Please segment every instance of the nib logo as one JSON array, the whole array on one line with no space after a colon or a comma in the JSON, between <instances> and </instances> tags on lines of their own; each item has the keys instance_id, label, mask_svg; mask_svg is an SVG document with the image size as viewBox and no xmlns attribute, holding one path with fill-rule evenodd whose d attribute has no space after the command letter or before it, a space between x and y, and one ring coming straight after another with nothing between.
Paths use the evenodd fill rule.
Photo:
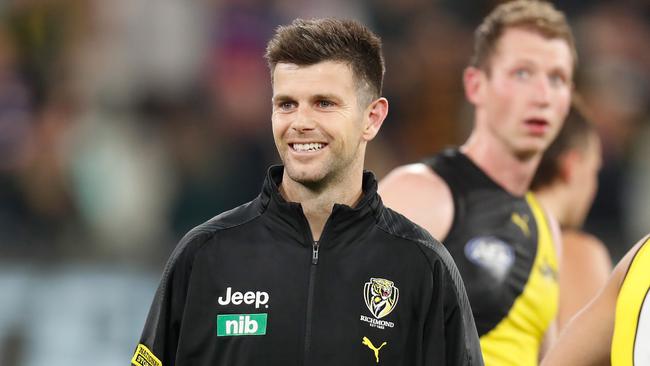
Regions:
<instances>
[{"instance_id":1,"label":"nib logo","mask_svg":"<svg viewBox=\"0 0 650 366\"><path fill-rule=\"evenodd\" d=\"M217 315L217 336L236 336L259 335L266 335L267 313L261 314L237 314Z\"/></svg>"}]
</instances>

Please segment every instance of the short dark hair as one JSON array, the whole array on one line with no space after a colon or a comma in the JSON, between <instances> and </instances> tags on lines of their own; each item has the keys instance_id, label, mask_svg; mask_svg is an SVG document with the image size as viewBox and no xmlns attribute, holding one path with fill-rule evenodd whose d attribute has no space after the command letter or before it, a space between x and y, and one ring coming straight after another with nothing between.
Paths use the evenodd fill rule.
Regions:
<instances>
[{"instance_id":1,"label":"short dark hair","mask_svg":"<svg viewBox=\"0 0 650 366\"><path fill-rule=\"evenodd\" d=\"M572 53L574 68L577 64L577 55L574 38L570 27L564 14L558 10L549 2L533 0L517 0L499 5L487 16L476 30L474 36L474 49L470 65L481 69L490 74L490 59L494 53L498 41L507 28L520 28L530 30L550 39L558 38L566 41Z\"/></svg>"},{"instance_id":2,"label":"short dark hair","mask_svg":"<svg viewBox=\"0 0 650 366\"><path fill-rule=\"evenodd\" d=\"M361 23L353 20L342 20L330 18L308 20L296 19L290 25L277 27L275 34L267 44L265 56L272 76L276 65L280 63L290 63L300 65L311 65L324 61L339 61L349 65L360 88L367 88L373 99L378 98L381 94L385 69L381 39Z\"/></svg>"},{"instance_id":3,"label":"short dark hair","mask_svg":"<svg viewBox=\"0 0 650 366\"><path fill-rule=\"evenodd\" d=\"M536 190L551 185L560 174L560 157L565 153L571 149L586 149L589 139L590 134L596 132L595 126L585 116L584 107L577 102L573 102L565 123L555 139L544 153L531 184L531 189Z\"/></svg>"}]
</instances>

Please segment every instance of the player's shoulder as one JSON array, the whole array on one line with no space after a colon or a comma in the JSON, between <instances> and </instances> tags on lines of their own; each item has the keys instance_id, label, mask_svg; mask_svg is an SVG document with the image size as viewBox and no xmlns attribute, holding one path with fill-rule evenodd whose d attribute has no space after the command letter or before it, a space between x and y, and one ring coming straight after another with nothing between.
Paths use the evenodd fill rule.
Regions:
<instances>
[{"instance_id":1,"label":"player's shoulder","mask_svg":"<svg viewBox=\"0 0 650 366\"><path fill-rule=\"evenodd\" d=\"M454 210L452 191L445 181L439 176L426 164L419 163L399 167L387 175L379 184L378 192L384 202L387 206L404 215L427 230L437 238L444 238L451 226Z\"/></svg>"},{"instance_id":2,"label":"player's shoulder","mask_svg":"<svg viewBox=\"0 0 650 366\"><path fill-rule=\"evenodd\" d=\"M581 230L564 230L562 233L563 248L565 252L577 253L587 255L593 254L598 255L609 255L605 244L597 237Z\"/></svg>"},{"instance_id":3,"label":"player's shoulder","mask_svg":"<svg viewBox=\"0 0 650 366\"><path fill-rule=\"evenodd\" d=\"M646 254L649 247L650 249L650 233L636 243L626 254L619 262L615 267L613 275L617 282L620 288L620 286L625 278L630 267L632 263L640 252L642 250L644 250Z\"/></svg>"},{"instance_id":4,"label":"player's shoulder","mask_svg":"<svg viewBox=\"0 0 650 366\"><path fill-rule=\"evenodd\" d=\"M448 252L442 243L431 235L428 231L416 223L412 221L400 213L388 207L383 207L382 213L378 222L378 226L387 233L397 238L410 242L418 247L421 252L431 261L441 261L448 265L449 257Z\"/></svg>"},{"instance_id":5,"label":"player's shoulder","mask_svg":"<svg viewBox=\"0 0 650 366\"><path fill-rule=\"evenodd\" d=\"M402 183L421 184L434 183L441 178L427 165L423 163L413 163L400 166L397 167L388 173L384 179L380 182L380 186L392 183L395 181Z\"/></svg>"},{"instance_id":6,"label":"player's shoulder","mask_svg":"<svg viewBox=\"0 0 650 366\"><path fill-rule=\"evenodd\" d=\"M430 233L419 225L402 214L388 207L383 206L377 224L382 230L393 236L421 244L430 245L427 243L439 243Z\"/></svg>"},{"instance_id":7,"label":"player's shoulder","mask_svg":"<svg viewBox=\"0 0 650 366\"><path fill-rule=\"evenodd\" d=\"M604 243L597 237L581 230L573 229L566 229L562 231L562 257L563 271L572 272L578 275L587 277L594 282L599 280L606 281L612 270L612 263L610 254Z\"/></svg>"},{"instance_id":8,"label":"player's shoulder","mask_svg":"<svg viewBox=\"0 0 650 366\"><path fill-rule=\"evenodd\" d=\"M428 165L421 163L414 163L395 168L380 181L378 191L382 195L391 194L395 192L416 192L419 194L437 194L439 191L444 193L449 192L449 188L446 182L433 170Z\"/></svg>"},{"instance_id":9,"label":"player's shoulder","mask_svg":"<svg viewBox=\"0 0 650 366\"><path fill-rule=\"evenodd\" d=\"M621 262L627 270L630 267L631 263L635 261L637 257L642 256L646 259L650 258L650 233L637 242L628 252L623 258ZM640 255L641 251L644 254Z\"/></svg>"},{"instance_id":10,"label":"player's shoulder","mask_svg":"<svg viewBox=\"0 0 650 366\"><path fill-rule=\"evenodd\" d=\"M256 199L247 203L222 213L198 225L185 234L176 247L172 256L180 256L182 253L189 254L196 252L201 247L221 232L233 228L248 224L261 215L262 211L258 197Z\"/></svg>"}]
</instances>

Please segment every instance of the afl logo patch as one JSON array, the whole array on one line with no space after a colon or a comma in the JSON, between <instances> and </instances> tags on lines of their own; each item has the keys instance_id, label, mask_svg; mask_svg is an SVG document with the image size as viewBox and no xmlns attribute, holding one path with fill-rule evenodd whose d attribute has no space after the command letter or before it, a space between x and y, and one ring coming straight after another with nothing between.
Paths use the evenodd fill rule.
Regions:
<instances>
[{"instance_id":1,"label":"afl logo patch","mask_svg":"<svg viewBox=\"0 0 650 366\"><path fill-rule=\"evenodd\" d=\"M371 278L370 281L365 283L364 288L364 298L366 306L377 319L381 319L393 311L397 304L399 296L399 289L395 287L393 281L379 278Z\"/></svg>"},{"instance_id":2,"label":"afl logo patch","mask_svg":"<svg viewBox=\"0 0 650 366\"><path fill-rule=\"evenodd\" d=\"M513 248L505 242L492 236L486 237L479 237L471 239L465 246L465 254L469 261L487 270L498 279L503 279L510 269L515 259L515 254Z\"/></svg>"}]
</instances>

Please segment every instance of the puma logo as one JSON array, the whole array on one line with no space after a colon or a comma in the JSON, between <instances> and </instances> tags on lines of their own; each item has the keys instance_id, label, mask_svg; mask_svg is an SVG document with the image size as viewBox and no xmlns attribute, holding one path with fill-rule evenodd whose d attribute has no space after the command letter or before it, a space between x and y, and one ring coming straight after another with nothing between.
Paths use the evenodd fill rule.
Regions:
<instances>
[{"instance_id":1,"label":"puma logo","mask_svg":"<svg viewBox=\"0 0 650 366\"><path fill-rule=\"evenodd\" d=\"M522 216L518 213L512 213L511 217L511 221L520 228L526 237L530 237L530 232L528 224L529 220L529 216L528 215L524 215Z\"/></svg>"},{"instance_id":2,"label":"puma logo","mask_svg":"<svg viewBox=\"0 0 650 366\"><path fill-rule=\"evenodd\" d=\"M550 264L548 258L544 257L539 267L540 274L548 280L555 282L559 281L558 280L558 276L557 272Z\"/></svg>"},{"instance_id":3,"label":"puma logo","mask_svg":"<svg viewBox=\"0 0 650 366\"><path fill-rule=\"evenodd\" d=\"M387 342L383 342L377 349L367 337L363 337L363 341L362 344L365 345L373 351L376 359L376 363L379 363L379 351L383 346L387 345Z\"/></svg>"}]
</instances>

